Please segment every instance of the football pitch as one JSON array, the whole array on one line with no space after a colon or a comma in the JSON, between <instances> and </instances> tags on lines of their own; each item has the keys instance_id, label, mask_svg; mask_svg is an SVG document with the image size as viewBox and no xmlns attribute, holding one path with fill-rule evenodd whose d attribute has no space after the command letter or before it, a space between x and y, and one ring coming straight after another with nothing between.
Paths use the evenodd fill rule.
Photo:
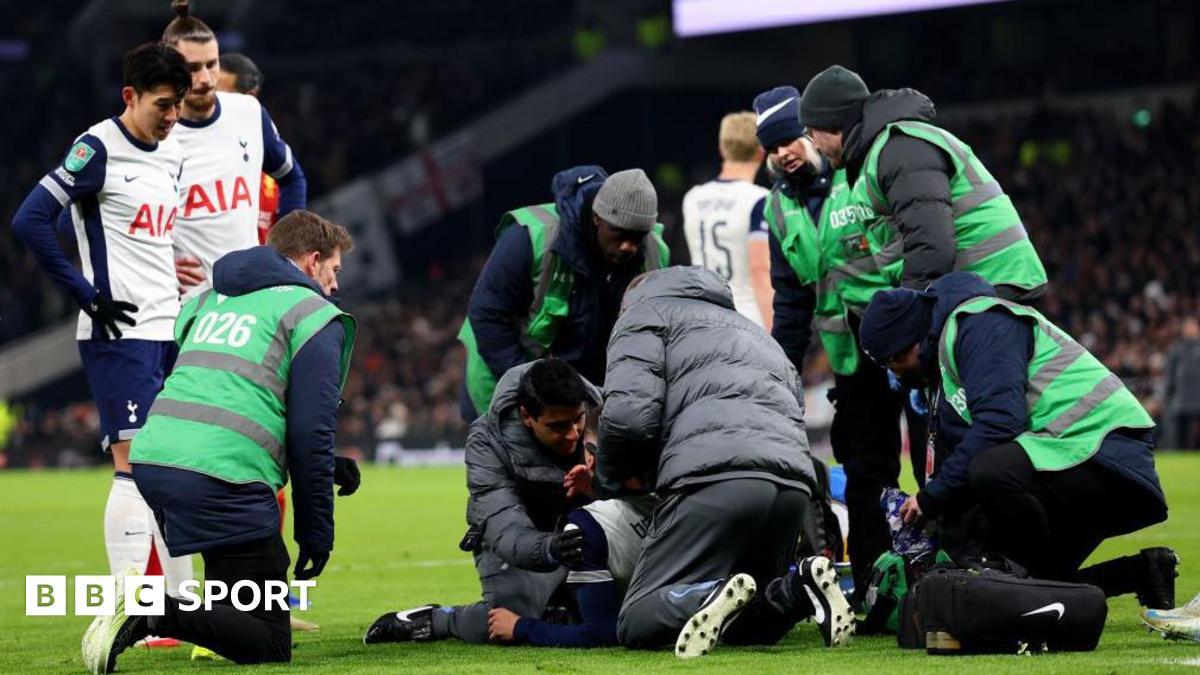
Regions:
<instances>
[{"instance_id":1,"label":"football pitch","mask_svg":"<svg viewBox=\"0 0 1200 675\"><path fill-rule=\"evenodd\" d=\"M352 672L615 673L683 672L704 669L761 673L923 673L927 672L1050 673L1200 672L1200 644L1166 642L1142 629L1133 597L1111 600L1106 631L1098 649L1092 653L1025 656L937 657L897 649L893 637L858 638L847 650L824 650L815 627L804 622L780 644L769 648L720 648L711 655L691 662L680 662L668 651L649 653L610 649L588 651L495 646L468 646L457 642L364 646L360 636L380 613L430 602L460 603L477 599L479 588L470 557L456 548L464 530L465 485L462 468L420 468L363 467L363 488L353 497L336 499L336 550L311 595L313 607L301 616L322 626L320 632L296 634L293 662L287 666L255 666L254 672L348 673ZM102 574L108 572L101 533L103 507L112 473L94 471L0 471L0 671L27 673L83 673L79 642L89 618L24 616L24 576L28 574ZM1100 558L1134 552L1145 546L1170 545L1183 557L1177 597L1182 605L1200 590L1200 455L1161 454L1157 461L1172 510L1167 524L1107 543L1096 554ZM118 661L121 673L233 672L238 667L226 661L191 662L189 647L127 651ZM1099 510L1121 508L1116 502L1092 505Z\"/></svg>"}]
</instances>

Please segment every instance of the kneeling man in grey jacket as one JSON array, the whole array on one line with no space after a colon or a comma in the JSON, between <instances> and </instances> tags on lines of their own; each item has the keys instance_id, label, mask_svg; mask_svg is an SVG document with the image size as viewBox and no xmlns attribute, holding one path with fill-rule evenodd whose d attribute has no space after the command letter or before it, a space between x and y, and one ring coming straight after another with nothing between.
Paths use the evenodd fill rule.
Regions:
<instances>
[{"instance_id":1,"label":"kneeling man in grey jacket","mask_svg":"<svg viewBox=\"0 0 1200 675\"><path fill-rule=\"evenodd\" d=\"M838 587L831 563L823 557L795 560L797 543L816 483L803 420L803 391L797 371L768 333L736 312L727 283L713 272L696 267L673 267L637 277L627 292L610 343L595 474L601 490L620 494L622 483L630 477L652 476L662 502L656 509L619 616L617 632L620 642L631 648L658 648L674 642L677 656L688 658L708 653L718 640L728 644L775 644L799 621L813 615L827 646L846 645L853 633L853 616Z\"/></svg>"}]
</instances>

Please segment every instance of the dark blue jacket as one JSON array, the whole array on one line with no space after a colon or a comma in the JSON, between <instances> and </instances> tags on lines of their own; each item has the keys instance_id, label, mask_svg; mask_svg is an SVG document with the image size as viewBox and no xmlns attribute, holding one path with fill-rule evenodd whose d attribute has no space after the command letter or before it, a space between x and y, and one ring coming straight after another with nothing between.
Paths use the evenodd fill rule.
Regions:
<instances>
[{"instance_id":1,"label":"dark blue jacket","mask_svg":"<svg viewBox=\"0 0 1200 675\"><path fill-rule=\"evenodd\" d=\"M596 241L590 205L608 173L598 166L580 166L558 173L552 181L552 192L561 222L552 251L567 263L576 274L570 301L570 314L561 322L550 351L553 355L570 363L583 377L596 384L603 382L606 363L605 352L625 288L643 268L640 256L627 269L611 270L603 260ZM513 226L502 232L472 292L468 312L480 355L498 377L511 368L528 360L520 345L520 331L533 301L532 256L529 234L525 227ZM464 387L460 400L463 417L470 422L477 416Z\"/></svg>"},{"instance_id":2,"label":"dark blue jacket","mask_svg":"<svg viewBox=\"0 0 1200 675\"><path fill-rule=\"evenodd\" d=\"M291 366L286 397L287 424L286 451L295 520L295 541L314 551L332 551L334 530L333 505L334 442L341 385L340 362L345 335L341 322L333 322L317 333L296 353ZM280 529L280 514L275 494L264 483L232 484L190 470L135 463L133 474L139 489L157 516L172 556L234 545L270 536ZM290 261L270 247L261 246L228 254L215 263L213 273L214 290L225 295L236 296L278 285L302 285L320 293L322 289Z\"/></svg>"},{"instance_id":3,"label":"dark blue jacket","mask_svg":"<svg viewBox=\"0 0 1200 675\"><path fill-rule=\"evenodd\" d=\"M1002 310L993 310L961 317L955 345L955 355L972 419L971 426L959 418L944 396L940 398L937 412L938 452L948 453L933 478L918 496L922 511L933 516L964 497L968 486L967 469L972 459L984 450L1012 441L1029 427L1027 400L1028 366L1034 351L1032 324ZM919 350L921 363L932 382L940 384L938 369L938 342L951 310L972 297L997 296L994 288L975 273L955 272L939 278L928 289L934 296L931 326ZM1094 458L1097 463L1148 490L1165 503L1153 462L1153 438L1151 433L1134 430L1117 430L1104 440Z\"/></svg>"}]
</instances>

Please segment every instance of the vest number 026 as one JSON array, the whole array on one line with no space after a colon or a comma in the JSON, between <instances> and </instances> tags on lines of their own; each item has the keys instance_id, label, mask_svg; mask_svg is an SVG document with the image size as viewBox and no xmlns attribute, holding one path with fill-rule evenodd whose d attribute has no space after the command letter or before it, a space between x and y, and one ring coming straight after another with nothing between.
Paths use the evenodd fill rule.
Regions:
<instances>
[{"instance_id":1,"label":"vest number 026","mask_svg":"<svg viewBox=\"0 0 1200 675\"><path fill-rule=\"evenodd\" d=\"M718 238L719 233L728 223L722 219L711 224L706 234L706 221L700 220L700 248L703 268L712 270L721 275L728 281L732 278L732 260L730 251ZM724 254L724 266L716 257L716 250ZM711 236L711 246L716 249L710 256L709 243ZM710 264L710 258L714 261Z\"/></svg>"},{"instance_id":2,"label":"vest number 026","mask_svg":"<svg viewBox=\"0 0 1200 675\"><path fill-rule=\"evenodd\" d=\"M247 344L251 336L250 328L257 324L257 318L252 315L241 315L231 312L222 313L210 312L201 317L197 323L192 342L200 344L223 345L234 347L241 347Z\"/></svg>"}]
</instances>

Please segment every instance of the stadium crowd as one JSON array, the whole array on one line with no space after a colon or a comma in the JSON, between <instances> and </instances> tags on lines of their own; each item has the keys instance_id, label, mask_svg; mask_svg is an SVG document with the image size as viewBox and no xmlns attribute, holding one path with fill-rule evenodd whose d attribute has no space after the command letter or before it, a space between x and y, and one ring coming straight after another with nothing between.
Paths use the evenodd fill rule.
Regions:
<instances>
[{"instance_id":1,"label":"stadium crowd","mask_svg":"<svg viewBox=\"0 0 1200 675\"><path fill-rule=\"evenodd\" d=\"M1200 243L1194 235L1193 215L1200 212L1200 188L1186 179L1195 173L1200 141L1200 111L1166 103L1135 122L1099 109L1052 113L1045 111L971 120L955 128L976 150L1011 195L1048 268L1052 289L1044 303L1049 316L1101 357L1127 383L1156 417L1164 411L1163 374L1168 352L1179 337L1182 318L1200 311L1200 284L1188 272L1200 263ZM378 442L394 441L407 448L458 447L466 436L457 412L463 355L455 340L470 290L483 259L478 253L436 279L409 282L390 300L350 306L363 324L338 437L344 449L371 457ZM7 442L11 464L38 465L87 462L97 420L89 402L52 410L26 405ZM0 312L0 340L18 335L74 311L17 243L0 246ZM662 221L677 228L680 194L664 191ZM828 374L818 358L806 374L808 387L817 387Z\"/></svg>"}]
</instances>

